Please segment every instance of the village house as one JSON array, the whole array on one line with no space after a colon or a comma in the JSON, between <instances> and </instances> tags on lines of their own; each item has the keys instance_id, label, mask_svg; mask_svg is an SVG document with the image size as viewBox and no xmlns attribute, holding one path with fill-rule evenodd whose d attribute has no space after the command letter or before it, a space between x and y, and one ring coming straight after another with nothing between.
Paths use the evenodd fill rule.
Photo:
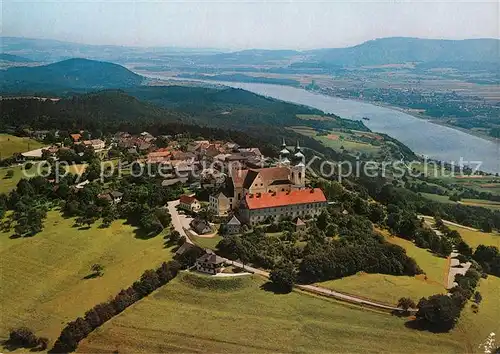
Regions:
<instances>
[{"instance_id":1,"label":"village house","mask_svg":"<svg viewBox=\"0 0 500 354\"><path fill-rule=\"evenodd\" d=\"M232 180L228 179L222 189L220 189L218 193L209 196L209 210L218 216L227 216L236 206L236 204L240 201L235 198L234 193L234 188Z\"/></svg>"},{"instance_id":2,"label":"village house","mask_svg":"<svg viewBox=\"0 0 500 354\"><path fill-rule=\"evenodd\" d=\"M167 149L158 149L158 150L148 153L147 158L147 163L165 163L169 161L170 161L171 152Z\"/></svg>"},{"instance_id":3,"label":"village house","mask_svg":"<svg viewBox=\"0 0 500 354\"><path fill-rule=\"evenodd\" d=\"M211 250L207 249L205 254L200 257L196 260L195 267L196 265L196 270L201 272L214 275L223 271L225 263L225 259L217 255Z\"/></svg>"},{"instance_id":4,"label":"village house","mask_svg":"<svg viewBox=\"0 0 500 354\"><path fill-rule=\"evenodd\" d=\"M298 232L305 231L307 227L306 223L302 220L299 218L297 218L295 222L295 231Z\"/></svg>"},{"instance_id":5,"label":"village house","mask_svg":"<svg viewBox=\"0 0 500 354\"><path fill-rule=\"evenodd\" d=\"M195 197L186 195L181 195L180 198L179 208L190 211L197 212L201 209L201 206L199 202Z\"/></svg>"},{"instance_id":6,"label":"village house","mask_svg":"<svg viewBox=\"0 0 500 354\"><path fill-rule=\"evenodd\" d=\"M282 217L289 217L294 218L298 217L305 218L316 216L320 214L328 205L326 198L322 190L318 188L312 189L304 189L281 192L247 194L240 206L239 213L242 221L250 225L254 225L269 218L269 217L277 221Z\"/></svg>"},{"instance_id":7,"label":"village house","mask_svg":"<svg viewBox=\"0 0 500 354\"><path fill-rule=\"evenodd\" d=\"M234 216L226 223L225 227L226 229L226 233L230 235L237 234L241 232L241 223L236 216Z\"/></svg>"},{"instance_id":8,"label":"village house","mask_svg":"<svg viewBox=\"0 0 500 354\"><path fill-rule=\"evenodd\" d=\"M194 218L190 223L191 228L199 235L201 235L208 234L212 232L212 228L207 220L199 218Z\"/></svg>"},{"instance_id":9,"label":"village house","mask_svg":"<svg viewBox=\"0 0 500 354\"><path fill-rule=\"evenodd\" d=\"M75 143L80 142L80 141L82 137L83 136L79 133L74 133L76 134L70 134L70 136L74 144Z\"/></svg>"},{"instance_id":10,"label":"village house","mask_svg":"<svg viewBox=\"0 0 500 354\"><path fill-rule=\"evenodd\" d=\"M188 180L188 178L177 178L173 177L173 178L164 179L161 184L162 187L167 187L172 186L179 183L182 184L186 183Z\"/></svg>"},{"instance_id":11,"label":"village house","mask_svg":"<svg viewBox=\"0 0 500 354\"><path fill-rule=\"evenodd\" d=\"M87 140L83 141L83 144L86 146L91 146L95 151L101 150L105 148L105 143L103 140L99 139L95 139L91 140Z\"/></svg>"},{"instance_id":12,"label":"village house","mask_svg":"<svg viewBox=\"0 0 500 354\"><path fill-rule=\"evenodd\" d=\"M33 131L31 136L38 140L45 140L45 139L50 132L51 131L45 130L40 130L36 131Z\"/></svg>"},{"instance_id":13,"label":"village house","mask_svg":"<svg viewBox=\"0 0 500 354\"><path fill-rule=\"evenodd\" d=\"M124 194L118 191L104 191L104 192L98 195L98 198L107 200L109 202L113 204L117 204L121 202Z\"/></svg>"}]
</instances>

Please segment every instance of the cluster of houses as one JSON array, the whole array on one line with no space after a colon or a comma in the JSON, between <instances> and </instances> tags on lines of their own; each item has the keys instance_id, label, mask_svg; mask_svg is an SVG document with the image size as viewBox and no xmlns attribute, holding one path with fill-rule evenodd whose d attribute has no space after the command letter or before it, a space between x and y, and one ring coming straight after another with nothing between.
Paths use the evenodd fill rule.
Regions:
<instances>
[{"instance_id":1,"label":"cluster of houses","mask_svg":"<svg viewBox=\"0 0 500 354\"><path fill-rule=\"evenodd\" d=\"M224 226L227 234L233 234L240 233L243 224L251 226L269 221L278 221L284 217L294 220L296 230L303 230L306 226L305 220L319 215L326 207L328 203L322 189L306 187L305 158L301 148L298 143L293 152L288 149L284 141L279 160L274 166L256 168L247 164L243 161L236 165L226 162L226 173L220 181L215 182L210 185L213 192L209 197L208 208L212 214L226 221ZM181 208L194 212L201 209L200 203L192 196L182 196L180 202ZM259 150L257 149L245 149L246 152ZM260 154L260 161L267 160ZM214 176L212 170L210 175Z\"/></svg>"}]
</instances>

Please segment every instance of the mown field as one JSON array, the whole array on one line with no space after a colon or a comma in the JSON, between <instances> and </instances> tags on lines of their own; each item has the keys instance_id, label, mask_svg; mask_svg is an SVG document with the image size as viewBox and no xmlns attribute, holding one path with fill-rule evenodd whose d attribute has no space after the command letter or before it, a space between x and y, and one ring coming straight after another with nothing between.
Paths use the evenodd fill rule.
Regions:
<instances>
[{"instance_id":1,"label":"mown field","mask_svg":"<svg viewBox=\"0 0 500 354\"><path fill-rule=\"evenodd\" d=\"M371 274L360 272L355 275L339 279L318 283L318 285L324 287L341 292L373 300L390 305L396 305L398 300L402 297L411 297L416 303L422 297L426 297L434 294L445 293L444 280L447 273L447 260L436 256L424 249L418 248L410 241L397 237L392 236L385 230L376 229L384 235L387 241L400 246L404 248L409 256L415 259L426 274L413 277L405 276L397 276L381 274Z\"/></svg>"},{"instance_id":2,"label":"mown field","mask_svg":"<svg viewBox=\"0 0 500 354\"><path fill-rule=\"evenodd\" d=\"M17 185L21 178L26 178L25 173L31 176L37 175L38 171L46 171L42 168L38 169L38 164L34 163L30 169L24 169L22 165L18 165L9 167L0 167L0 193L8 193L14 189ZM13 177L7 177L7 173L11 170L13 171Z\"/></svg>"},{"instance_id":3,"label":"mown field","mask_svg":"<svg viewBox=\"0 0 500 354\"><path fill-rule=\"evenodd\" d=\"M448 264L445 258L438 257L428 250L415 246L411 241L398 237L392 236L385 230L376 230L383 234L388 242L401 246L406 250L407 255L415 259L417 263L424 272L427 278L426 281L436 285L442 286L444 291L444 283L445 285L448 272Z\"/></svg>"},{"instance_id":4,"label":"mown field","mask_svg":"<svg viewBox=\"0 0 500 354\"><path fill-rule=\"evenodd\" d=\"M5 338L10 328L23 325L31 328L39 335L49 337L52 343L59 334L65 323L76 318L95 305L106 300L134 282L147 269L153 268L172 257L171 249L164 249L162 235L146 240L137 238L133 227L126 225L121 221L115 221L109 228L99 229L99 222L86 231L71 227L75 220L62 218L58 211L50 211L44 223L45 227L42 232L30 238L11 239L12 232L0 232L0 309L0 339ZM84 279L91 273L90 268L95 262L105 267L103 277Z\"/></svg>"},{"instance_id":5,"label":"mown field","mask_svg":"<svg viewBox=\"0 0 500 354\"><path fill-rule=\"evenodd\" d=\"M0 160L5 159L11 157L15 153L19 153L26 152L32 150L38 149L46 145L32 139L23 137L19 137L7 134L0 134Z\"/></svg>"},{"instance_id":6,"label":"mown field","mask_svg":"<svg viewBox=\"0 0 500 354\"><path fill-rule=\"evenodd\" d=\"M192 274L181 274L174 280L145 299L134 305L93 333L79 345L78 352L192 352L215 353L256 353L299 352L314 353L355 352L428 353L432 352L449 353L464 352L466 347L454 334L437 334L405 328L405 319L336 302L332 300L297 292L284 295L267 291L262 288L264 281L256 277L223 279L209 278Z\"/></svg>"},{"instance_id":7,"label":"mown field","mask_svg":"<svg viewBox=\"0 0 500 354\"><path fill-rule=\"evenodd\" d=\"M355 275L335 280L318 283L317 285L348 294L355 295L359 297L363 297L393 306L397 304L398 300L402 297L411 297L416 303L421 298L440 293L447 292L443 286L433 281L427 281L420 275L415 277L403 276L397 276L382 274L369 274L361 272Z\"/></svg>"},{"instance_id":8,"label":"mown field","mask_svg":"<svg viewBox=\"0 0 500 354\"><path fill-rule=\"evenodd\" d=\"M462 238L468 245L474 249L481 244L489 246L495 246L500 249L500 234L496 233L497 232L487 233L479 231L474 231L464 228L451 225L447 225L450 229L455 230L459 232Z\"/></svg>"},{"instance_id":9,"label":"mown field","mask_svg":"<svg viewBox=\"0 0 500 354\"><path fill-rule=\"evenodd\" d=\"M455 331L457 335L463 341L469 345L469 351L480 353L485 353L484 349L479 347L492 332L496 334L496 348L500 343L499 337L500 329L500 303L499 299L500 289L500 278L489 275L487 279L481 279L476 290L480 292L483 298L480 304L478 313L473 313L471 306L471 302L467 305L462 312L458 325Z\"/></svg>"},{"instance_id":10,"label":"mown field","mask_svg":"<svg viewBox=\"0 0 500 354\"><path fill-rule=\"evenodd\" d=\"M223 237L216 235L213 237L203 237L191 236L191 239L194 243L202 248L206 248L215 250L217 245Z\"/></svg>"}]
</instances>

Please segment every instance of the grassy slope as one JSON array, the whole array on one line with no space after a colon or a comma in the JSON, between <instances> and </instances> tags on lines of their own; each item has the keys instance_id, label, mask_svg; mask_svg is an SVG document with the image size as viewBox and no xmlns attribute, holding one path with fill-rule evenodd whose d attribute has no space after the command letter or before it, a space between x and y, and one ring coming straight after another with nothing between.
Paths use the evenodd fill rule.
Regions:
<instances>
[{"instance_id":1,"label":"grassy slope","mask_svg":"<svg viewBox=\"0 0 500 354\"><path fill-rule=\"evenodd\" d=\"M149 297L141 301L110 321L80 344L79 352L167 352L244 353L309 352L314 353L351 352L403 352L408 353L437 352L463 352L463 345L457 342L452 334L433 334L405 328L403 319L372 311L355 308L326 299L295 292L285 295L278 295L260 288L263 282L260 278L221 280L212 279L209 283L185 279L194 275L182 275Z\"/></svg>"},{"instance_id":2,"label":"grassy slope","mask_svg":"<svg viewBox=\"0 0 500 354\"><path fill-rule=\"evenodd\" d=\"M20 165L16 166L8 167L0 167L0 193L8 193L15 188L17 184L23 177L23 167ZM25 171L31 175L36 175L37 165L35 164L32 168ZM4 178L9 170L15 171L13 177L9 178Z\"/></svg>"},{"instance_id":3,"label":"grassy slope","mask_svg":"<svg viewBox=\"0 0 500 354\"><path fill-rule=\"evenodd\" d=\"M121 289L129 286L147 269L153 268L163 261L171 258L171 252L163 247L163 240L161 236L146 240L136 238L132 227L117 221L108 229L99 229L97 225L88 230L72 229L73 219L63 219L58 212L50 211L46 220L44 230L32 238L18 239L9 239L10 233L0 233L0 273L1 277L0 298L1 318L0 327L0 338L5 336L9 328L14 326L25 325L33 329L40 335L48 336L52 341L57 337L66 322L84 314L86 310L116 294ZM103 277L94 279L82 279L90 273L90 266L95 263L102 264L105 268Z\"/></svg>"},{"instance_id":4,"label":"grassy slope","mask_svg":"<svg viewBox=\"0 0 500 354\"><path fill-rule=\"evenodd\" d=\"M217 245L223 237L216 235L213 237L202 237L192 236L191 238L195 244L203 248L213 249L215 250Z\"/></svg>"},{"instance_id":5,"label":"grassy slope","mask_svg":"<svg viewBox=\"0 0 500 354\"><path fill-rule=\"evenodd\" d=\"M496 233L487 233L479 231L474 231L459 227L451 225L447 225L450 229L458 231L462 237L465 242L471 247L475 249L479 244L487 245L497 246L500 250L500 234Z\"/></svg>"},{"instance_id":6,"label":"grassy slope","mask_svg":"<svg viewBox=\"0 0 500 354\"><path fill-rule=\"evenodd\" d=\"M387 275L381 274L369 274L361 272L352 276L334 280L318 283L318 285L338 291L371 299L391 305L395 305L400 297L409 297L413 299L417 302L421 297L426 297L434 294L446 292L443 284L446 272L447 263L445 259L440 258L425 250L417 247L412 242L396 237L390 236L388 232L384 230L376 230L384 235L389 242L396 244L404 248L409 256L415 259L420 267L423 269L427 277L420 275L415 277Z\"/></svg>"},{"instance_id":7,"label":"grassy slope","mask_svg":"<svg viewBox=\"0 0 500 354\"><path fill-rule=\"evenodd\" d=\"M458 327L455 332L462 337L464 342L470 343L474 352L485 352L478 347L492 331L496 334L496 344L497 348L499 343L498 337L500 332L500 303L498 294L500 293L500 278L489 275L487 279L481 279L479 285L476 290L480 292L483 298L479 306L479 312L475 314L470 307L471 301L463 310L459 320Z\"/></svg>"},{"instance_id":8,"label":"grassy slope","mask_svg":"<svg viewBox=\"0 0 500 354\"><path fill-rule=\"evenodd\" d=\"M16 153L20 153L28 151L37 149L45 145L33 139L19 137L7 134L0 134L0 159L4 159L9 157Z\"/></svg>"},{"instance_id":9,"label":"grassy slope","mask_svg":"<svg viewBox=\"0 0 500 354\"><path fill-rule=\"evenodd\" d=\"M415 259L417 263L425 273L429 282L436 284L439 284L444 287L446 275L447 275L447 260L436 256L429 251L416 246L410 241L394 236L390 236L388 232L384 230L378 230L385 236L387 241L391 243L396 244L402 247L406 250L407 255Z\"/></svg>"},{"instance_id":10,"label":"grassy slope","mask_svg":"<svg viewBox=\"0 0 500 354\"><path fill-rule=\"evenodd\" d=\"M446 293L444 287L431 281L427 281L421 276L414 277L379 274L367 274L362 272L352 276L320 283L318 285L345 293L364 297L391 305L395 305L400 297L409 297L418 302L419 298L426 297L439 293Z\"/></svg>"}]
</instances>

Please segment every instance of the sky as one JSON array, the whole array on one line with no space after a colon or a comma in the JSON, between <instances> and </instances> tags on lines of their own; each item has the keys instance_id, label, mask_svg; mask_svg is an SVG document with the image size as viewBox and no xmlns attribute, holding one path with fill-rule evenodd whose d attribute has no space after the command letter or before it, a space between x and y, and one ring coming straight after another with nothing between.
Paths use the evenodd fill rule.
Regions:
<instances>
[{"instance_id":1,"label":"sky","mask_svg":"<svg viewBox=\"0 0 500 354\"><path fill-rule=\"evenodd\" d=\"M351 46L376 38L396 36L455 39L474 38L500 38L500 4L496 1L425 1L421 0L349 1L306 1L283 1L263 0L245 1L233 0L219 1L213 0L143 1L87 0L35 0L2 0L2 15L1 22L2 36L55 39L81 43L138 46L166 46L233 49L260 48L279 49L283 48L302 49Z\"/></svg>"}]
</instances>

